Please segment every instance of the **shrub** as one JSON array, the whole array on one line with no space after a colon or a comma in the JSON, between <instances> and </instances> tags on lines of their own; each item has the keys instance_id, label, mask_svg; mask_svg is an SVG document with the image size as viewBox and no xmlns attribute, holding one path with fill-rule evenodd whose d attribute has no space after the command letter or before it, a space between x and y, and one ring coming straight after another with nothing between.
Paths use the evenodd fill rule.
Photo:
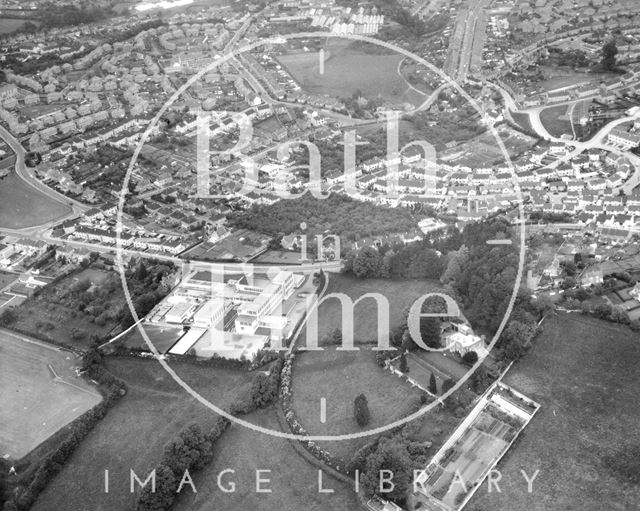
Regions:
<instances>
[{"instance_id":1,"label":"shrub","mask_svg":"<svg viewBox=\"0 0 640 511\"><path fill-rule=\"evenodd\" d=\"M366 397L364 394L360 394L355 398L354 405L354 417L357 423L361 428L369 424L370 420L370 412L368 406L368 402Z\"/></svg>"}]
</instances>

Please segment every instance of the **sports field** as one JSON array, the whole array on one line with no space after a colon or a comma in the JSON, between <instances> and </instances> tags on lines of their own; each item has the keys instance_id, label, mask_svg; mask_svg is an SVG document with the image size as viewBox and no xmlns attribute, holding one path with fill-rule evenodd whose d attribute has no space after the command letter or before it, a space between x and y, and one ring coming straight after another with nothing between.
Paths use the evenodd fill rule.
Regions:
<instances>
[{"instance_id":1,"label":"sports field","mask_svg":"<svg viewBox=\"0 0 640 511\"><path fill-rule=\"evenodd\" d=\"M101 401L101 395L82 379L76 376L74 369L78 362L74 354L64 351L0 330L0 411L0 456L8 455L15 459L22 457L58 430Z\"/></svg>"},{"instance_id":2,"label":"sports field","mask_svg":"<svg viewBox=\"0 0 640 511\"><path fill-rule=\"evenodd\" d=\"M369 53L353 48L345 41L332 41L325 50L327 57L324 66L324 73L320 73L318 52L293 53L277 57L280 62L304 90L311 93L339 98L351 97L356 91L361 91L365 97L374 99L379 97L396 102L412 102L416 105L420 100L424 101L424 97L411 89L406 81L398 72L399 63L404 59L402 55L393 53L381 54Z\"/></svg>"},{"instance_id":3,"label":"sports field","mask_svg":"<svg viewBox=\"0 0 640 511\"><path fill-rule=\"evenodd\" d=\"M44 195L25 183L13 173L0 180L0 227L17 229L39 225L62 218L71 212L71 208Z\"/></svg>"},{"instance_id":4,"label":"sports field","mask_svg":"<svg viewBox=\"0 0 640 511\"><path fill-rule=\"evenodd\" d=\"M107 511L132 509L136 497L129 492L130 469L143 477L160 461L165 445L190 423L198 422L205 430L213 424L217 416L181 389L155 360L117 358L108 360L107 369L128 384L128 392L106 415L82 442L71 458L39 497L31 511L50 511L54 510L77 511L98 510ZM172 368L187 382L208 399L220 406L227 406L240 393L244 391L252 375L246 372L172 362ZM104 470L110 470L110 493L104 494ZM264 437L258 437L265 444Z\"/></svg>"}]
</instances>

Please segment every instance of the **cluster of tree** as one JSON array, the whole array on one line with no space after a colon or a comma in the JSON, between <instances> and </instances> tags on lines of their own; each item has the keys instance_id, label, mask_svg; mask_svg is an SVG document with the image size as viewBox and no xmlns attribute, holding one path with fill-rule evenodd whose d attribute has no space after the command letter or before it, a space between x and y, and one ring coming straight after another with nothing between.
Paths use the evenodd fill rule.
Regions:
<instances>
[{"instance_id":1,"label":"cluster of tree","mask_svg":"<svg viewBox=\"0 0 640 511\"><path fill-rule=\"evenodd\" d=\"M326 233L339 236L344 240L354 241L366 237L384 233L407 232L417 227L417 220L404 208L391 208L358 201L344 195L333 194L325 199L317 199L308 193L297 200L282 200L270 205L254 205L245 211L230 214L228 220L232 226L249 229L274 236L281 234L302 233L300 226L301 221L306 222L311 246L314 242L312 235Z\"/></svg>"},{"instance_id":2,"label":"cluster of tree","mask_svg":"<svg viewBox=\"0 0 640 511\"><path fill-rule=\"evenodd\" d=\"M45 488L51 479L60 471L82 441L97 424L126 392L127 388L124 382L115 377L106 370L102 364L103 360L95 346L83 356L82 366L86 373L86 377L98 382L100 391L103 396L103 400L72 423L68 433L63 441L51 452L44 458L33 474L31 481L27 484L22 483L22 487L15 492L15 498L4 504L4 509L12 509L21 511L29 509L39 495Z\"/></svg>"},{"instance_id":3,"label":"cluster of tree","mask_svg":"<svg viewBox=\"0 0 640 511\"><path fill-rule=\"evenodd\" d=\"M470 105L463 105L454 111L438 111L437 105L428 111L416 113L410 117L413 129L412 139L425 140L432 144L437 149L442 149L450 142L461 142L469 140L478 136L485 132L486 128L479 122L479 115Z\"/></svg>"},{"instance_id":4,"label":"cluster of tree","mask_svg":"<svg viewBox=\"0 0 640 511\"><path fill-rule=\"evenodd\" d=\"M46 12L46 16L41 17L41 29L55 28L90 23L106 19L114 13L112 11L95 6L85 8L72 4L57 5L51 2L47 2L38 7L42 12Z\"/></svg>"},{"instance_id":5,"label":"cluster of tree","mask_svg":"<svg viewBox=\"0 0 640 511\"><path fill-rule=\"evenodd\" d=\"M608 71L617 71L617 57L618 51L617 44L615 39L611 39L603 45L601 57L601 66L603 70Z\"/></svg>"},{"instance_id":6,"label":"cluster of tree","mask_svg":"<svg viewBox=\"0 0 640 511\"><path fill-rule=\"evenodd\" d=\"M361 480L362 488L370 495L376 494L404 506L412 484L413 470L425 467L428 462L428 456L431 446L431 442L420 442L412 440L412 427L406 427L389 436L382 436L358 450L346 468L349 473L353 473L358 469L362 475ZM385 473L386 469L393 474L394 489L389 492L380 490L381 478ZM391 485L383 483L383 489L389 490Z\"/></svg>"},{"instance_id":7,"label":"cluster of tree","mask_svg":"<svg viewBox=\"0 0 640 511\"><path fill-rule=\"evenodd\" d=\"M640 331L640 319L631 320L628 313L622 307L609 304L610 303L602 303L595 305L586 301L579 305L583 314L603 320L628 326L635 331Z\"/></svg>"},{"instance_id":8,"label":"cluster of tree","mask_svg":"<svg viewBox=\"0 0 640 511\"><path fill-rule=\"evenodd\" d=\"M173 263L153 260L145 260L141 259L138 261L132 260L126 272L126 279L128 288L134 303L135 310L138 316L142 317L150 312L166 295L170 289L170 285L166 280L168 276L174 272L175 268ZM119 310L118 318L123 329L127 328L133 324L133 319L128 307L125 303Z\"/></svg>"},{"instance_id":9,"label":"cluster of tree","mask_svg":"<svg viewBox=\"0 0 640 511\"><path fill-rule=\"evenodd\" d=\"M508 220L502 217L498 217L481 222L467 225L463 232L463 245L457 252L450 254L449 262L442 278L443 282L450 284L461 299L466 316L476 329L491 335L496 332L507 310L516 282L516 274L518 267L517 242L510 245L499 245L487 244L487 240L502 239L510 237L512 230ZM537 322L541 316L551 306L544 300L533 302L525 289L519 289L509 320L497 344L504 359L513 360L520 358L536 332Z\"/></svg>"},{"instance_id":10,"label":"cluster of tree","mask_svg":"<svg viewBox=\"0 0 640 511\"><path fill-rule=\"evenodd\" d=\"M549 54L549 60L554 64L558 66L563 66L575 68L583 67L587 67L590 63L585 51L576 49L574 50L564 50L561 48L552 46L548 48Z\"/></svg>"},{"instance_id":11,"label":"cluster of tree","mask_svg":"<svg viewBox=\"0 0 640 511\"><path fill-rule=\"evenodd\" d=\"M392 248L387 245L376 248L368 246L358 250L353 250L346 255L344 265L344 271L352 273L357 277L362 278L420 279L438 279L443 269L443 259L434 248L430 248L429 243L421 242L406 244L395 244Z\"/></svg>"},{"instance_id":12,"label":"cluster of tree","mask_svg":"<svg viewBox=\"0 0 640 511\"><path fill-rule=\"evenodd\" d=\"M561 213L544 212L538 210L530 213L529 218L532 221L537 222L541 221L545 223L564 223L571 222L572 218L571 214L565 212Z\"/></svg>"},{"instance_id":13,"label":"cluster of tree","mask_svg":"<svg viewBox=\"0 0 640 511\"><path fill-rule=\"evenodd\" d=\"M191 424L183 430L171 441L165 446L163 458L155 469L155 488L148 484L141 490L136 503L136 511L162 511L170 508L180 491L184 489L185 485L193 487L192 473L200 470L207 466L213 459L213 448L216 442L230 425L229 419L220 417L208 433L204 433L198 424Z\"/></svg>"},{"instance_id":14,"label":"cluster of tree","mask_svg":"<svg viewBox=\"0 0 640 511\"><path fill-rule=\"evenodd\" d=\"M280 376L284 363L284 359L280 356L272 365L267 374L260 372L255 375L248 389L236 400L230 405L230 412L234 414L247 414L257 409L264 408L271 404L277 399L280 381Z\"/></svg>"}]
</instances>

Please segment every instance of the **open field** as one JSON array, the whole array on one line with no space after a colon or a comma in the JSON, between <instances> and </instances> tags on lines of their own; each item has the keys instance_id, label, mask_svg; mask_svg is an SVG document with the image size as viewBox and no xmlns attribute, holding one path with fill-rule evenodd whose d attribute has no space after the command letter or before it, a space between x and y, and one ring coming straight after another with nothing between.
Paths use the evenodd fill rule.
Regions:
<instances>
[{"instance_id":1,"label":"open field","mask_svg":"<svg viewBox=\"0 0 640 511\"><path fill-rule=\"evenodd\" d=\"M637 334L621 326L578 315L562 315L548 318L543 325L543 333L535 340L533 351L508 373L505 382L541 404L541 408L524 433L498 467L502 474L501 492L488 493L486 484L482 484L468 509L512 510L517 509L548 510L554 509L596 511L605 505L607 509L624 510L636 508L640 497L640 487L624 483L606 467L602 460L622 448L640 444L640 408L637 397L640 390L640 377L637 370L640 359L640 345ZM533 484L533 492L529 493L520 470L525 470L530 478L536 470L541 470Z\"/></svg>"},{"instance_id":2,"label":"open field","mask_svg":"<svg viewBox=\"0 0 640 511\"><path fill-rule=\"evenodd\" d=\"M19 29L28 21L30 21L35 24L40 26L40 22L33 20L14 19L2 18L0 21L0 35L9 34Z\"/></svg>"},{"instance_id":3,"label":"open field","mask_svg":"<svg viewBox=\"0 0 640 511\"><path fill-rule=\"evenodd\" d=\"M17 229L39 225L64 217L71 212L71 208L46 196L23 182L14 172L0 180L0 227Z\"/></svg>"},{"instance_id":4,"label":"open field","mask_svg":"<svg viewBox=\"0 0 640 511\"><path fill-rule=\"evenodd\" d=\"M351 298L354 302L367 293L379 293L389 301L389 315L391 328L400 324L403 319L403 313L408 310L417 299L426 294L440 289L440 285L437 281L409 280L396 281L384 279L359 279L350 275L342 274L331 274L325 297L332 293L343 293ZM361 301L355 308L354 337L356 342L377 341L377 305L373 299L368 298ZM318 311L319 325L318 338L321 340L335 329L340 327L341 309L339 299L331 298L322 303ZM299 346L304 345L304 332L299 342Z\"/></svg>"},{"instance_id":5,"label":"open field","mask_svg":"<svg viewBox=\"0 0 640 511\"><path fill-rule=\"evenodd\" d=\"M613 76L611 74L601 73L588 73L572 70L569 68L562 68L546 66L539 68L549 73L550 78L535 84L542 90L552 91L580 84L587 84L589 83L596 84Z\"/></svg>"},{"instance_id":6,"label":"open field","mask_svg":"<svg viewBox=\"0 0 640 511\"><path fill-rule=\"evenodd\" d=\"M322 487L334 489L333 494L319 494L318 489L318 469L301 457L287 440L267 436L233 424L216 446L214 462L193 478L198 492L195 496L189 491L176 501L175 511L209 511L215 501L215 509L267 511L271 510L294 511L322 511L329 510L344 511L358 509L357 497L349 485L335 480L324 474ZM266 428L280 430L273 407L250 414L247 419ZM270 474L261 475L272 480L263 486L273 489L271 494L259 494L255 492L256 470L272 470ZM232 481L236 483L236 492L223 494L217 484L218 473L226 469L236 470L235 474L225 474L221 483L226 486Z\"/></svg>"},{"instance_id":7,"label":"open field","mask_svg":"<svg viewBox=\"0 0 640 511\"><path fill-rule=\"evenodd\" d=\"M33 340L27 339L0 329L0 410L0 456L8 455L15 459L21 458L58 430L101 401L101 395L81 378L77 377L74 369L78 363L74 354L56 349ZM55 380L54 371L59 378Z\"/></svg>"},{"instance_id":8,"label":"open field","mask_svg":"<svg viewBox=\"0 0 640 511\"><path fill-rule=\"evenodd\" d=\"M425 97L409 88L409 84L398 73L398 65L403 59L403 55L392 53L379 54L366 52L354 48L346 41L331 41L326 49L325 74L320 74L318 52L294 53L277 57L280 62L304 90L311 93L341 98L348 97L360 90L365 96L372 99L380 97L393 102L416 102Z\"/></svg>"},{"instance_id":9,"label":"open field","mask_svg":"<svg viewBox=\"0 0 640 511\"><path fill-rule=\"evenodd\" d=\"M556 137L560 137L567 134L572 136L572 125L568 113L568 108L566 104L554 107L546 108L540 112L540 119L544 126L551 135Z\"/></svg>"},{"instance_id":10,"label":"open field","mask_svg":"<svg viewBox=\"0 0 640 511\"><path fill-rule=\"evenodd\" d=\"M83 441L66 465L41 495L32 511L49 511L55 509L70 511L100 510L105 511L131 509L135 498L129 492L129 472L131 468L144 478L161 458L164 445L189 423L197 422L205 428L216 420L215 414L186 394L154 360L116 358L108 361L108 370L128 383L129 391ZM171 364L177 373L204 396L219 406L226 406L244 389L251 376L247 372L195 366L187 364ZM110 493L104 494L104 472L110 469ZM259 442L268 445L261 436Z\"/></svg>"}]
</instances>

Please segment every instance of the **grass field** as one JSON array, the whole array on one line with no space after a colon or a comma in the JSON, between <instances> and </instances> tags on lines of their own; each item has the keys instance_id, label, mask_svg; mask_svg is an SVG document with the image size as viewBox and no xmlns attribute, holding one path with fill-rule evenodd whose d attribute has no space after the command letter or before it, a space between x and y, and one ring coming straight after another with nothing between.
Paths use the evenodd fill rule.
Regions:
<instances>
[{"instance_id":1,"label":"grass field","mask_svg":"<svg viewBox=\"0 0 640 511\"><path fill-rule=\"evenodd\" d=\"M323 479L323 487L335 490L333 494L319 494L318 489L318 469L299 456L287 440L270 437L233 425L225 434L222 441L217 445L214 462L193 479L198 492L195 496L190 491L177 500L176 511L209 511L215 501L215 509L268 511L272 510L293 511L323 511L327 510L346 511L358 509L357 497L348 484L331 479L326 473ZM273 408L251 413L248 419L264 427L279 430L279 425ZM270 484L264 486L273 489L271 494L258 494L255 490L257 469L273 471L262 476L271 478ZM222 484L227 486L231 480L236 483L236 492L223 494L217 484L218 473L226 469L234 469L236 473L223 475Z\"/></svg>"},{"instance_id":2,"label":"grass field","mask_svg":"<svg viewBox=\"0 0 640 511\"><path fill-rule=\"evenodd\" d=\"M331 41L325 51L328 57L325 62L324 74L320 74L318 52L293 53L277 57L280 62L304 90L311 93L341 98L348 97L359 90L368 98L383 98L393 102L414 102L424 97L409 88L408 83L398 73L398 66L404 57L399 54L370 54L351 47L348 41Z\"/></svg>"},{"instance_id":3,"label":"grass field","mask_svg":"<svg viewBox=\"0 0 640 511\"><path fill-rule=\"evenodd\" d=\"M310 434L337 435L360 431L353 418L353 403L356 396L362 392L367 396L372 418L369 428L381 426L405 415L418 402L421 391L412 388L403 380L377 366L372 344L367 344L358 352L335 351L336 346L327 346L324 351L300 353L293 366L294 380L293 386L294 407L300 420ZM427 281L396 281L371 279L363 280L340 274L331 274L327 293L345 293L354 301L365 294L374 292L381 293L389 300L391 327L400 324L403 314L417 298L437 288L439 284ZM377 340L376 302L367 298L356 306L354 333L355 342ZM339 302L334 298L321 304L318 312L320 341L340 325L341 310ZM371 440L366 438L360 440L333 442L326 445L333 454L348 460L359 446ZM324 425L320 421L320 398L327 398L327 417ZM304 334L298 344L304 346Z\"/></svg>"},{"instance_id":4,"label":"grass field","mask_svg":"<svg viewBox=\"0 0 640 511\"><path fill-rule=\"evenodd\" d=\"M0 19L0 35L9 34L17 30L23 26L26 22L31 20L11 19L3 18L5 19ZM31 22L37 25L40 25L40 22L36 21Z\"/></svg>"},{"instance_id":5,"label":"grass field","mask_svg":"<svg viewBox=\"0 0 640 511\"><path fill-rule=\"evenodd\" d=\"M511 112L511 115L514 121L524 130L530 133L535 132L531 124L529 115L525 113L521 113Z\"/></svg>"},{"instance_id":6,"label":"grass field","mask_svg":"<svg viewBox=\"0 0 640 511\"><path fill-rule=\"evenodd\" d=\"M435 281L412 280L400 281L381 279L361 279L345 274L331 274L325 296L331 293L343 293L348 296L354 301L368 293L380 293L389 301L389 310L390 324L392 328L402 321L404 312L408 310L415 301L423 295L440 289L439 283ZM367 342L377 340L377 326L376 322L377 308L376 303L373 299L367 298L359 303L356 307L354 330L354 337L356 341ZM319 329L318 338L322 339L336 328L342 328L340 323L341 311L340 303L335 297L323 302L318 312L319 322ZM298 343L304 346L304 335Z\"/></svg>"},{"instance_id":7,"label":"grass field","mask_svg":"<svg viewBox=\"0 0 640 511\"><path fill-rule=\"evenodd\" d=\"M635 509L640 498L640 487L621 482L604 464L602 459L627 445L640 445L640 406L637 397L640 392L640 377L637 369L640 362L640 345L637 334L621 326L578 315L561 315L545 320L543 333L535 341L533 351L508 373L505 382L541 404L541 409L520 438L498 467L502 474L501 493L488 493L486 483L480 487L469 508L511 511L515 509L550 510L599 510L603 508L619 510ZM520 471L525 470L530 476L539 469L539 473L533 484L533 493L527 493L527 485Z\"/></svg>"},{"instance_id":8,"label":"grass field","mask_svg":"<svg viewBox=\"0 0 640 511\"><path fill-rule=\"evenodd\" d=\"M309 433L315 435L338 435L357 432L363 430L355 422L353 409L355 397L363 392L367 398L372 420L366 429L370 429L382 426L407 415L410 411L414 411L422 392L413 388L402 379L377 366L374 355L369 349L358 353L336 351L334 347L329 347L323 352L311 352L299 355L294 366L293 405L299 419ZM324 445L331 453L348 461L357 449L371 440L371 438L362 438L354 440L329 442ZM326 398L326 423L320 423L320 398Z\"/></svg>"},{"instance_id":9,"label":"grass field","mask_svg":"<svg viewBox=\"0 0 640 511\"><path fill-rule=\"evenodd\" d=\"M155 361L136 359L110 359L108 365L109 371L127 382L129 391L84 440L60 473L40 496L32 511L49 511L55 509L71 511L101 510L106 511L131 509L135 498L129 492L129 470L133 469L141 476L148 473L161 458L164 445L189 423L197 422L204 426L212 424L216 417L213 412L187 395ZM187 364L171 364L177 373L205 397L220 406L226 406L243 390L251 375L245 372L195 366ZM110 493L104 494L104 472L110 469Z\"/></svg>"},{"instance_id":10,"label":"grass field","mask_svg":"<svg viewBox=\"0 0 640 511\"><path fill-rule=\"evenodd\" d=\"M71 212L71 207L51 199L26 184L13 173L0 180L0 227L17 229L39 225L64 217Z\"/></svg>"},{"instance_id":11,"label":"grass field","mask_svg":"<svg viewBox=\"0 0 640 511\"><path fill-rule=\"evenodd\" d=\"M567 134L571 136L573 134L571 122L568 115L568 109L567 105L561 105L559 106L547 108L541 111L540 116L541 122L550 134L555 137L560 137Z\"/></svg>"},{"instance_id":12,"label":"grass field","mask_svg":"<svg viewBox=\"0 0 640 511\"><path fill-rule=\"evenodd\" d=\"M25 340L19 336L0 329L0 410L0 456L8 455L15 459L21 458L58 430L102 400L100 394L82 379L77 377L74 369L79 362L72 353L52 348L36 341ZM51 366L60 379L55 381Z\"/></svg>"}]
</instances>

